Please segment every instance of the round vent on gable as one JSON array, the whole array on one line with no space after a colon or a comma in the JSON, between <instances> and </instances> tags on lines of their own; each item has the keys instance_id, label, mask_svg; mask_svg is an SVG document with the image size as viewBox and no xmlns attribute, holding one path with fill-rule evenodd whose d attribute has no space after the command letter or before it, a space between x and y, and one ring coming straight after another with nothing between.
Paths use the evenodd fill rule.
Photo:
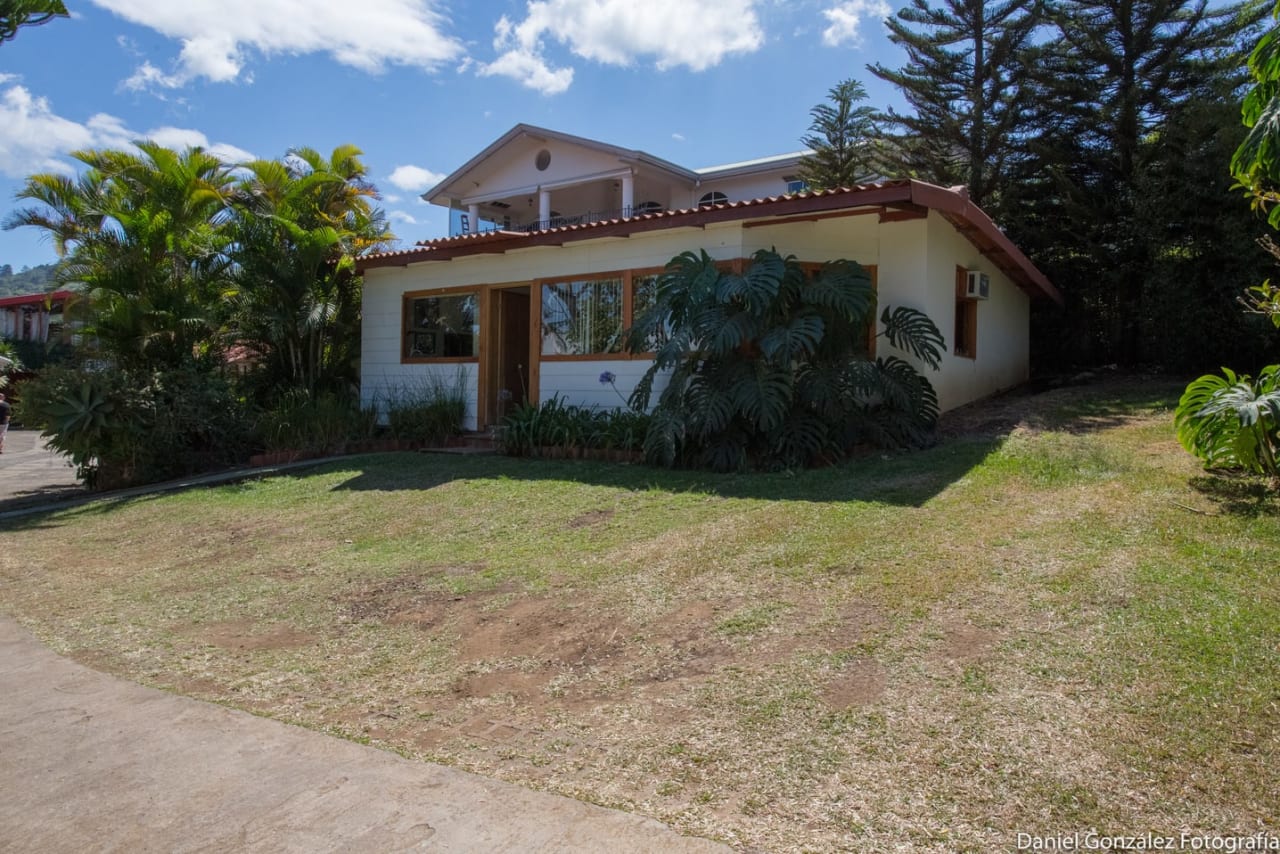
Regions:
<instances>
[{"instance_id":1,"label":"round vent on gable","mask_svg":"<svg viewBox=\"0 0 1280 854\"><path fill-rule=\"evenodd\" d=\"M551 155L550 151L546 149L541 149L535 157L535 166L538 171L545 171L548 167L551 161Z\"/></svg>"}]
</instances>

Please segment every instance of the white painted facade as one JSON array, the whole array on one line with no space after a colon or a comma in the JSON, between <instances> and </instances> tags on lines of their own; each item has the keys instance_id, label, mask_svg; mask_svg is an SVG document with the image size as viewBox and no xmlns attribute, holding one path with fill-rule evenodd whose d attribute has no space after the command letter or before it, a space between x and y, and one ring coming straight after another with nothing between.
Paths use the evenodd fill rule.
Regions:
<instances>
[{"instance_id":1,"label":"white painted facade","mask_svg":"<svg viewBox=\"0 0 1280 854\"><path fill-rule=\"evenodd\" d=\"M1022 383L1029 377L1029 325L1031 294L1058 299L1057 292L961 192L907 181L783 198L796 167L796 154L710 170L687 170L641 153L520 125L424 196L432 202L470 211L471 235L430 242L419 248L363 260L362 397L367 405L433 375L451 379L464 370L469 400L468 429L483 428L500 419L504 406L497 395L499 316L497 301L509 293L534 296L526 310L532 344L519 369L523 385L526 368L540 402L558 395L570 403L610 408L621 406L651 362L621 354L567 359L541 355L540 283L662 267L680 252L704 250L716 260L733 262L769 247L814 264L842 258L875 268L879 306L905 306L924 311L944 334L948 349L938 372L922 367L944 411ZM406 295L460 290L480 294L477 326L481 353L465 362L433 362L406 358ZM953 352L957 266L989 275L991 297L976 304L976 349L973 359ZM673 213L603 221L576 217L584 210L622 206L624 201L685 209ZM507 217L544 220L530 228L517 221L501 234L475 234L476 212L486 217L505 209ZM699 209L698 199L711 190L723 193L731 204ZM912 358L877 339L877 354ZM547 212L558 214L566 222L545 223ZM606 370L617 378L612 386L599 380Z\"/></svg>"}]
</instances>

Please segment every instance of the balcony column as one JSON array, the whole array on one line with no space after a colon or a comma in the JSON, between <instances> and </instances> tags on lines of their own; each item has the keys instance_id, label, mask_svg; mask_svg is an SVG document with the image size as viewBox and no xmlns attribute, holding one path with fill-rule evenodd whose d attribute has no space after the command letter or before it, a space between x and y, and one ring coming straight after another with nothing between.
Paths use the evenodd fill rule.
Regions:
<instances>
[{"instance_id":1,"label":"balcony column","mask_svg":"<svg viewBox=\"0 0 1280 854\"><path fill-rule=\"evenodd\" d=\"M539 219L542 228L548 228L551 217L551 194L549 190L543 189L539 191Z\"/></svg>"},{"instance_id":2,"label":"balcony column","mask_svg":"<svg viewBox=\"0 0 1280 854\"><path fill-rule=\"evenodd\" d=\"M470 204L468 207L468 223L470 231L474 233L479 231L479 204Z\"/></svg>"},{"instance_id":3,"label":"balcony column","mask_svg":"<svg viewBox=\"0 0 1280 854\"><path fill-rule=\"evenodd\" d=\"M621 199L622 217L631 217L634 204L634 175L629 174L622 177L621 182Z\"/></svg>"}]
</instances>

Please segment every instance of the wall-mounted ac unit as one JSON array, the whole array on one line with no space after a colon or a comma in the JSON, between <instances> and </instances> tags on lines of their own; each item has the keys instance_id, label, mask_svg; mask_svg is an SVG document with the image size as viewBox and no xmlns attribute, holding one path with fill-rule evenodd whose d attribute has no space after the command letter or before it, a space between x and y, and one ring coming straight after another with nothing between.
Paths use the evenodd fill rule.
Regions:
<instances>
[{"instance_id":1,"label":"wall-mounted ac unit","mask_svg":"<svg viewBox=\"0 0 1280 854\"><path fill-rule=\"evenodd\" d=\"M989 298L990 284L989 276L985 273L975 270L967 271L966 296L967 298L984 300Z\"/></svg>"}]
</instances>

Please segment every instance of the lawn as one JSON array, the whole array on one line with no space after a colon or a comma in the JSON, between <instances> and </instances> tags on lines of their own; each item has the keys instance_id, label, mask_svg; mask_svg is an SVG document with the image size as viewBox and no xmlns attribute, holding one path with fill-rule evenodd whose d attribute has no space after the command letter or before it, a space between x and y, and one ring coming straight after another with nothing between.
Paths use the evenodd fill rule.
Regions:
<instances>
[{"instance_id":1,"label":"lawn","mask_svg":"<svg viewBox=\"0 0 1280 854\"><path fill-rule=\"evenodd\" d=\"M343 459L294 476L86 507L1 524L0 606L61 653L140 682L515 782L645 814L748 851L1009 850L1017 833L1280 832L1280 502L1257 481L1205 475L1171 438L1176 384L1131 379L1001 401L951 417L942 443L926 452L865 457L830 470L718 477L613 464L395 453Z\"/></svg>"}]
</instances>

